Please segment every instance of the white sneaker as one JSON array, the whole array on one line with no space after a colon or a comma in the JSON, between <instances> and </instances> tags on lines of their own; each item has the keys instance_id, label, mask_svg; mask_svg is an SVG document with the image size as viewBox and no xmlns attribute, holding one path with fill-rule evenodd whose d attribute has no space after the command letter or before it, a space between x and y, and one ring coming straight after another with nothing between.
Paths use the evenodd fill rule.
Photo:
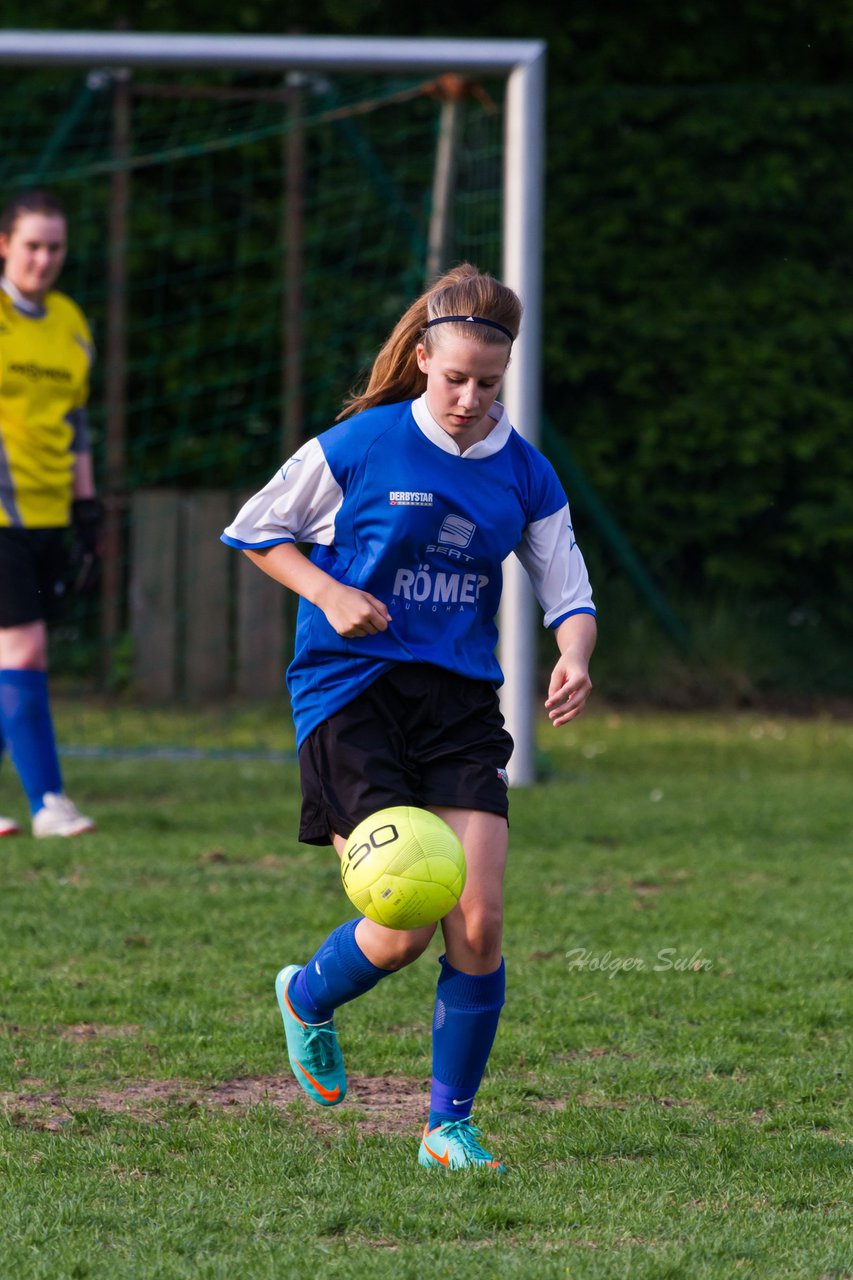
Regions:
<instances>
[{"instance_id":1,"label":"white sneaker","mask_svg":"<svg viewBox=\"0 0 853 1280\"><path fill-rule=\"evenodd\" d=\"M0 838L8 836L12 836L20 833L21 829L18 823L14 819L0 816Z\"/></svg>"},{"instance_id":2,"label":"white sneaker","mask_svg":"<svg viewBox=\"0 0 853 1280\"><path fill-rule=\"evenodd\" d=\"M33 835L38 838L54 836L71 837L91 831L95 828L94 820L80 813L72 801L65 794L56 794L48 792L43 796L43 807L33 816L32 823Z\"/></svg>"}]
</instances>

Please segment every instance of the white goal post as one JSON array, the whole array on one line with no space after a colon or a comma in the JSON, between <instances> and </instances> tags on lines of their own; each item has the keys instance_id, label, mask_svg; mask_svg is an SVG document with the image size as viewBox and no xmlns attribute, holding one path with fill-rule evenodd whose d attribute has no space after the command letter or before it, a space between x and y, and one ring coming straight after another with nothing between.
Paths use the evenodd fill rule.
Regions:
<instances>
[{"instance_id":1,"label":"white goal post","mask_svg":"<svg viewBox=\"0 0 853 1280\"><path fill-rule=\"evenodd\" d=\"M539 442L545 120L545 44L539 41L323 36L265 36L0 30L0 64L18 66L58 66L87 68L238 69L249 71L350 71L490 74L506 78L505 129L503 160L503 278L523 299L525 318L502 395L512 422L535 445ZM506 582L500 618L500 657L506 680L502 692L502 710L516 746L510 765L511 785L530 785L536 777L535 721L536 621L532 592L519 562L513 555L505 564Z\"/></svg>"}]
</instances>

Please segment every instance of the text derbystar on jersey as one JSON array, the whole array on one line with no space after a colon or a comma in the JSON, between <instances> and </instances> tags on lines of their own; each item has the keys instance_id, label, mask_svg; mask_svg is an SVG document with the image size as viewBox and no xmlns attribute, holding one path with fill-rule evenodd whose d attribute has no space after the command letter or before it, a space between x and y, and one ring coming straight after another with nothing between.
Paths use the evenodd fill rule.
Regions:
<instances>
[{"instance_id":1,"label":"text derbystar on jersey","mask_svg":"<svg viewBox=\"0 0 853 1280\"><path fill-rule=\"evenodd\" d=\"M389 491L389 503L392 505L404 505L429 506L433 504L433 492L406 491Z\"/></svg>"}]
</instances>

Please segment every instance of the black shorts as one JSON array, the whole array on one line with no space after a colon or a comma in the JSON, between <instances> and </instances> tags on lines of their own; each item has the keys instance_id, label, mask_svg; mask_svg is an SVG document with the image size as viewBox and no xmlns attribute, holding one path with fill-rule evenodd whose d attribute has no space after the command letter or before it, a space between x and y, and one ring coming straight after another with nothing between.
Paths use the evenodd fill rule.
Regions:
<instances>
[{"instance_id":1,"label":"black shorts","mask_svg":"<svg viewBox=\"0 0 853 1280\"><path fill-rule=\"evenodd\" d=\"M340 711L319 725L302 744L299 755L303 799L299 838L305 844L329 845L333 833L346 838L360 821L380 809L394 805L445 806L479 810L508 816L507 765L514 745L504 725L495 688L488 682L469 679L427 664L400 664L385 673Z\"/></svg>"},{"instance_id":2,"label":"black shorts","mask_svg":"<svg viewBox=\"0 0 853 1280\"><path fill-rule=\"evenodd\" d=\"M28 529L14 527L0 529L0 628L19 626L38 621L55 622L63 615L68 567L68 534L65 528Z\"/></svg>"}]
</instances>

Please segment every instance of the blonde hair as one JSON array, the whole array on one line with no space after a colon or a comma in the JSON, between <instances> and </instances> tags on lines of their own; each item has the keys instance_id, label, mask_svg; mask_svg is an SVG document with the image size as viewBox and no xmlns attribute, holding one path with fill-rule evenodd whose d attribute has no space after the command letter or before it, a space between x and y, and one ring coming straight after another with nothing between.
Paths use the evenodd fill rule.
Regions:
<instances>
[{"instance_id":1,"label":"blonde hair","mask_svg":"<svg viewBox=\"0 0 853 1280\"><path fill-rule=\"evenodd\" d=\"M512 289L468 263L463 263L444 274L404 312L377 355L363 390L353 392L346 401L337 421L374 406L415 399L426 389L426 375L418 368L416 348L422 342L429 356L440 340L435 328L427 328L429 322L448 317L461 317L458 323L450 320L436 327L443 333L471 338L484 345L503 345L509 348L519 332L523 305ZM490 321L492 325L472 323L467 316Z\"/></svg>"}]
</instances>

